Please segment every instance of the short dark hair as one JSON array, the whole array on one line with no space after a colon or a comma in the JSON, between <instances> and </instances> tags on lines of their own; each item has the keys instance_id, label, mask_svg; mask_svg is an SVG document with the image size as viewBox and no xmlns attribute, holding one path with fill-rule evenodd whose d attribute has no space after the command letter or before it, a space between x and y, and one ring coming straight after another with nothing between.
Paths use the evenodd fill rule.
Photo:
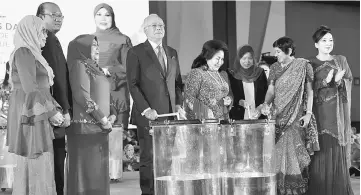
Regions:
<instances>
[{"instance_id":1,"label":"short dark hair","mask_svg":"<svg viewBox=\"0 0 361 195\"><path fill-rule=\"evenodd\" d=\"M282 37L277 40L273 43L273 48L275 48L277 47L282 50L285 54L289 54L289 49L292 49L292 54L291 52L290 56L294 56L295 54L296 44L295 46L294 42L291 38L284 36L286 37Z\"/></svg>"},{"instance_id":2,"label":"short dark hair","mask_svg":"<svg viewBox=\"0 0 361 195\"><path fill-rule=\"evenodd\" d=\"M218 51L222 50L224 53L224 59L227 59L228 55L228 48L226 44L222 41L218 40L209 40L203 44L202 50L200 54L198 56L193 62L191 69L198 68L206 65L208 68L207 61L207 60L211 59Z\"/></svg>"},{"instance_id":3,"label":"short dark hair","mask_svg":"<svg viewBox=\"0 0 361 195\"><path fill-rule=\"evenodd\" d=\"M41 17L39 16L44 14L45 6L46 5L50 4L52 5L59 6L55 3L51 2L45 2L41 3L38 7L36 14L37 17Z\"/></svg>"},{"instance_id":4,"label":"short dark hair","mask_svg":"<svg viewBox=\"0 0 361 195\"><path fill-rule=\"evenodd\" d=\"M331 33L331 29L328 27L324 25L321 25L314 33L312 37L313 41L316 43L318 43L321 38L322 40L322 37L328 33Z\"/></svg>"}]
</instances>

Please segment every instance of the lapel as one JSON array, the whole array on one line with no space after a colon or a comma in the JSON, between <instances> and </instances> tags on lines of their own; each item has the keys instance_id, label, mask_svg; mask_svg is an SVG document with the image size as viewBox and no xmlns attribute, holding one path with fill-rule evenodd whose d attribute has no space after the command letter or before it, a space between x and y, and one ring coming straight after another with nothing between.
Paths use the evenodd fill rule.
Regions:
<instances>
[{"instance_id":1,"label":"lapel","mask_svg":"<svg viewBox=\"0 0 361 195\"><path fill-rule=\"evenodd\" d=\"M171 71L171 70L173 66L172 60L171 57L172 57L168 46L164 44L163 43L163 48L166 54L167 58L167 71L166 76L168 76Z\"/></svg>"},{"instance_id":2,"label":"lapel","mask_svg":"<svg viewBox=\"0 0 361 195\"><path fill-rule=\"evenodd\" d=\"M167 76L164 73L163 68L162 68L160 63L155 53L153 48L147 39L144 43L146 52L153 61L155 65L155 66L160 72L163 77Z\"/></svg>"}]
</instances>

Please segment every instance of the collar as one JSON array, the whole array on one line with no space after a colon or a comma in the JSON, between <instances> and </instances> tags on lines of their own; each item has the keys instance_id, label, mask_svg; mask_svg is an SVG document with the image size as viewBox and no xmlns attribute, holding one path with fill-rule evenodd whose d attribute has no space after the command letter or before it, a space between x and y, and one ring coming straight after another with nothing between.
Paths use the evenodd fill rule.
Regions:
<instances>
[{"instance_id":1,"label":"collar","mask_svg":"<svg viewBox=\"0 0 361 195\"><path fill-rule=\"evenodd\" d=\"M153 50L157 50L158 45L157 44L153 42L148 39L148 40L151 45L153 49ZM163 43L158 44L162 47L163 47L162 44Z\"/></svg>"}]
</instances>

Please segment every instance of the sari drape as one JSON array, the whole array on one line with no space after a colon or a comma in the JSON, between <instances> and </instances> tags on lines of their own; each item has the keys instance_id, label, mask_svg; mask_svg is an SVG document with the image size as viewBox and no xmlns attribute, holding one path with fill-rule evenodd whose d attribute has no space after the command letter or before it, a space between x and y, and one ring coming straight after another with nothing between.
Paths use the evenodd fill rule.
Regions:
<instances>
[{"instance_id":1,"label":"sari drape","mask_svg":"<svg viewBox=\"0 0 361 195\"><path fill-rule=\"evenodd\" d=\"M305 128L301 127L299 119L306 114L307 98L307 90L306 86L307 82L312 82L313 78L313 73L311 65L304 60L298 59L294 59L289 65L284 68L277 64L270 70L278 73L280 77L271 76L270 80L274 79L275 92L274 107L276 115L276 140L274 160L277 176L278 194L296 195L303 194L307 191L308 177L308 170L307 168L310 163L310 156L315 151L319 150L317 128L315 117L312 115L309 125Z\"/></svg>"}]
</instances>

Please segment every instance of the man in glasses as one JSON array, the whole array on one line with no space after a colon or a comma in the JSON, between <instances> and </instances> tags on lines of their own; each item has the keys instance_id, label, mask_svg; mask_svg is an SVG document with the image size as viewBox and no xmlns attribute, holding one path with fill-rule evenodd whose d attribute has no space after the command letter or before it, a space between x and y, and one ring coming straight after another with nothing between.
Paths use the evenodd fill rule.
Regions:
<instances>
[{"instance_id":1,"label":"man in glasses","mask_svg":"<svg viewBox=\"0 0 361 195\"><path fill-rule=\"evenodd\" d=\"M176 50L162 43L165 33L165 27L162 19L157 14L150 14L144 21L142 27L147 37L146 41L130 49L127 54L126 73L130 92L134 102L132 109L131 119L131 123L137 126L138 135L140 147L140 184L142 195L154 195L154 189L153 162L152 149L152 138L149 132L149 121L158 119L158 114L163 114L175 112L184 112L181 107L182 103L182 82L178 57ZM165 162L166 166L170 166L172 162ZM168 118L161 118L158 120L164 120ZM170 170L166 168L163 170Z\"/></svg>"},{"instance_id":2,"label":"man in glasses","mask_svg":"<svg viewBox=\"0 0 361 195\"><path fill-rule=\"evenodd\" d=\"M60 127L54 127L54 131L55 139L53 140L54 154L54 166L56 190L58 195L63 195L64 181L64 162L66 154L65 147L65 128L70 125L70 111L71 91L69 85L68 70L65 57L61 46L56 34L61 28L63 20L63 16L59 6L51 2L46 2L39 5L36 15L44 20L48 35L45 45L42 52L43 57L45 58L53 70L55 75L54 84L50 89L55 100L59 103L63 110L63 114L65 119L63 123Z\"/></svg>"}]
</instances>

